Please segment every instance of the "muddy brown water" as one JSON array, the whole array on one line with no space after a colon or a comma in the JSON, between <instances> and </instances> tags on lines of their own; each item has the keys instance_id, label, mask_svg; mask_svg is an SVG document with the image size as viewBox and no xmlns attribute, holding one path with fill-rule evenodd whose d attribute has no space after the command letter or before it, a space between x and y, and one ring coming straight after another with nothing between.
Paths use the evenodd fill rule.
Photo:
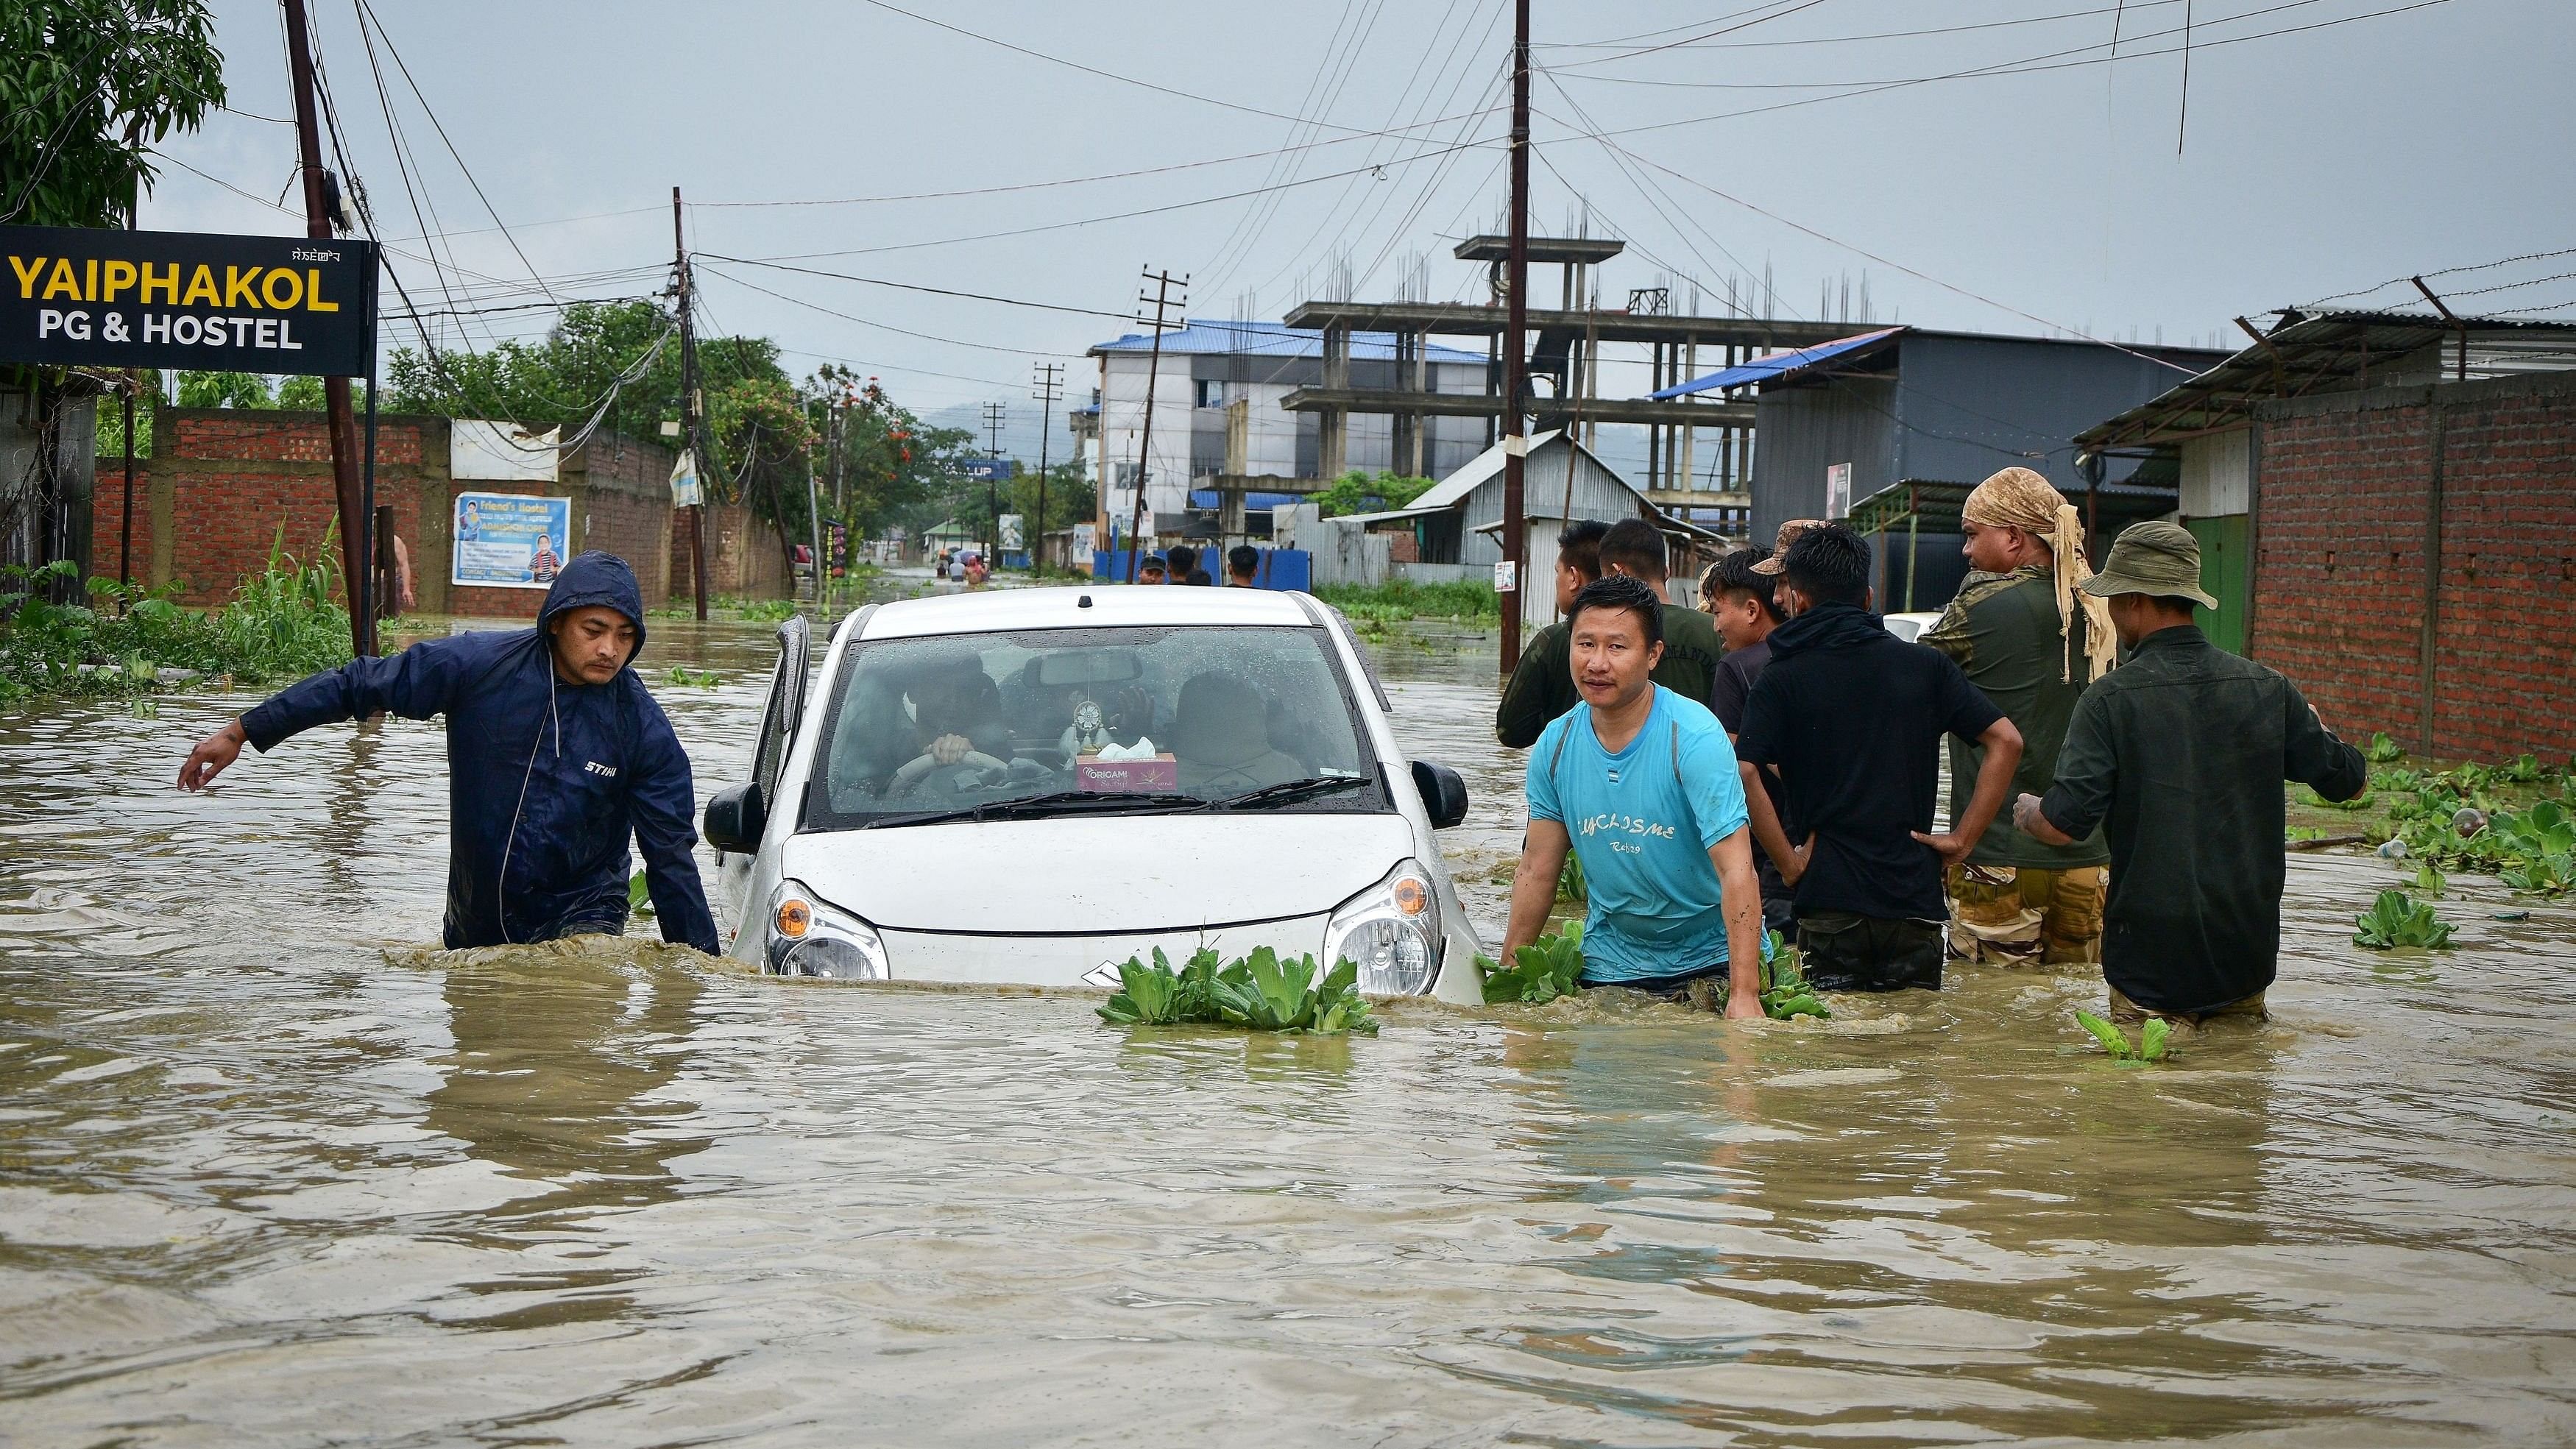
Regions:
<instances>
[{"instance_id":1,"label":"muddy brown water","mask_svg":"<svg viewBox=\"0 0 2576 1449\"><path fill-rule=\"evenodd\" d=\"M1374 1041L1105 1029L1080 997L803 986L745 976L645 944L434 954L444 856L441 738L430 725L324 730L241 766L209 799L167 787L188 742L245 699L167 698L157 718L60 703L0 715L0 1385L7 1442L32 1445L945 1443L1862 1444L2173 1439L2347 1446L2576 1440L2576 1081L2570 911L2455 882L2460 950L2376 955L2350 946L2349 918L2394 872L2373 859L2295 859L2275 1023L2194 1041L2165 1069L2116 1070L2072 1026L2098 978L1968 970L1939 995L1848 1004L1830 1027L1747 1026L1602 1000L1535 1011L1397 1010ZM1517 831L1516 762L1490 745L1491 642L1426 629L1379 645L1409 747L1462 768L1476 797L1448 860L1490 940ZM708 790L743 771L766 631L656 623L653 662L717 669L720 688L661 690Z\"/></svg>"}]
</instances>

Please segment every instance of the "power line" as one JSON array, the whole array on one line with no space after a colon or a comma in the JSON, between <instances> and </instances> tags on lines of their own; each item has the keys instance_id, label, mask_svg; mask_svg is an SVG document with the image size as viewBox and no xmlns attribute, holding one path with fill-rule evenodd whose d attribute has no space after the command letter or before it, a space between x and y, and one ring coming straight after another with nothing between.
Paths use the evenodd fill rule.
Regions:
<instances>
[{"instance_id":1,"label":"power line","mask_svg":"<svg viewBox=\"0 0 2576 1449\"><path fill-rule=\"evenodd\" d=\"M1682 89L1794 89L1848 87L1832 95L1810 97L1725 112L1617 129L1604 134L1630 135L1758 115L1947 81L2045 72L2107 64L2110 56L2073 60L2060 59L2109 48L2099 42L2022 58L1936 74L1874 81L1827 81L1771 84L1675 81L1631 77L1580 75L1567 78L1595 83ZM2199 50L2297 34L2449 4L2453 0L2418 0L2390 8L2216 40L2193 40L2192 49ZM2320 3L2324 0L2290 0L2281 4L2228 17L2221 24ZM2181 53L2180 46L2151 51L2125 51L2117 58L2134 59ZM2183 27L2172 27L2154 35L2179 35Z\"/></svg>"},{"instance_id":2,"label":"power line","mask_svg":"<svg viewBox=\"0 0 2576 1449\"><path fill-rule=\"evenodd\" d=\"M1110 214L983 233L867 247L785 255L759 259L765 261L810 260L911 250L1051 232L1190 209L1261 194L1265 190L1308 185L1392 166L1406 165L1459 151L1493 145L1491 138L1430 149L1380 163L1283 183L1277 188L1254 188L1213 196Z\"/></svg>"},{"instance_id":3,"label":"power line","mask_svg":"<svg viewBox=\"0 0 2576 1449\"><path fill-rule=\"evenodd\" d=\"M1738 17L1729 17L1732 22L1694 36L1688 41L1667 42L1615 55L1571 63L1577 66L1611 64L1703 41L1770 22L1821 5L1825 0L1786 0L1786 8L1774 9L1771 13L1745 18L1739 18L1750 12L1739 12Z\"/></svg>"},{"instance_id":4,"label":"power line","mask_svg":"<svg viewBox=\"0 0 2576 1449\"><path fill-rule=\"evenodd\" d=\"M2035 16L1906 30L1803 37L1788 39L1686 43L1671 48L1717 50L1786 48L1903 39L2021 27L2120 14L2127 8L2141 9L2184 3L2184 0L2137 0L2127 3ZM1621 42L1558 42L1538 44L1535 48L1555 50L1616 48Z\"/></svg>"},{"instance_id":5,"label":"power line","mask_svg":"<svg viewBox=\"0 0 2576 1449\"><path fill-rule=\"evenodd\" d=\"M1233 111L1304 124L1302 117L1175 88L1091 66L1059 56L1051 55L983 34L880 0L862 0L868 5L948 32L1036 60L1165 95L1206 104ZM1325 129L1365 134L1353 128L1317 120L1312 124Z\"/></svg>"}]
</instances>

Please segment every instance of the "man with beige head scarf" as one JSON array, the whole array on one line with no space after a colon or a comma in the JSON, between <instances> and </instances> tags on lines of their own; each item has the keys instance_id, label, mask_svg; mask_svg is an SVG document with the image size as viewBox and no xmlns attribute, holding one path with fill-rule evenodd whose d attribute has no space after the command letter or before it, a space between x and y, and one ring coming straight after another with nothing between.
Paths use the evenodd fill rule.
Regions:
<instances>
[{"instance_id":1,"label":"man with beige head scarf","mask_svg":"<svg viewBox=\"0 0 2576 1449\"><path fill-rule=\"evenodd\" d=\"M2092 575L2081 550L2083 533L2078 511L2036 471L2016 465L1993 474L1972 492L1962 507L1963 550L1972 565L1956 597L1923 642L1948 654L2021 732L2025 746L2014 789L2038 794L2053 779L2069 720L2084 688L2112 665L2115 637L2102 600L2077 588ZM2097 960L2109 851L2098 831L2065 847L2045 844L1998 821L1964 862L1948 869L1951 953L1962 959L2013 963ZM1955 738L1949 741L1953 811L1963 807L1983 763L1978 746Z\"/></svg>"}]
</instances>

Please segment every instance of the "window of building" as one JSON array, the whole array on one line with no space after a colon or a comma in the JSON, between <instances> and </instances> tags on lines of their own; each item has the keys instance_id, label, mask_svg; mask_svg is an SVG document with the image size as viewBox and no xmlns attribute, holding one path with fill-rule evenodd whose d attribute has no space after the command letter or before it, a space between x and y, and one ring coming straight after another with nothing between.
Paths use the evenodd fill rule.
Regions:
<instances>
[{"instance_id":1,"label":"window of building","mask_svg":"<svg viewBox=\"0 0 2576 1449\"><path fill-rule=\"evenodd\" d=\"M1196 381L1196 405L1201 408L1222 408L1226 405L1225 384L1222 380L1202 379Z\"/></svg>"}]
</instances>

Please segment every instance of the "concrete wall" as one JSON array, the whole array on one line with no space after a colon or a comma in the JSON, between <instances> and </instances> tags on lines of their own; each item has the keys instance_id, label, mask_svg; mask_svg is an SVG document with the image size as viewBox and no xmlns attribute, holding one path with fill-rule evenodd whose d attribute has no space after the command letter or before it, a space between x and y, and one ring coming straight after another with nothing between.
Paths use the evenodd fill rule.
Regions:
<instances>
[{"instance_id":1,"label":"concrete wall","mask_svg":"<svg viewBox=\"0 0 2576 1449\"><path fill-rule=\"evenodd\" d=\"M264 568L282 526L285 550L306 561L337 538L337 506L324 416L313 412L162 408L155 427L156 455L138 461L133 551L136 580L152 586L174 586L178 600L196 606L228 599L239 578ZM689 589L686 536L667 500L671 453L657 444L600 436L565 458L555 483L493 484L454 481L448 473L448 421L441 418L389 414L378 419L376 479L378 505L393 510L395 530L411 556L420 611L531 619L542 601L542 590L450 586L452 502L458 491L517 491L572 498L573 528L568 553L597 548L620 554L634 566L649 608ZM785 597L789 582L773 528L754 522L738 504L708 507L710 592L755 597ZM114 576L123 522L122 459L99 465L116 486L98 489L93 503L92 571Z\"/></svg>"},{"instance_id":2,"label":"concrete wall","mask_svg":"<svg viewBox=\"0 0 2576 1449\"><path fill-rule=\"evenodd\" d=\"M2252 449L2254 579L2248 646L2253 657L2287 673L2346 738L2383 730L2410 748L2446 757L2500 758L2527 751L2562 759L2576 748L2576 491L2576 376L2561 374L2376 390L2258 405Z\"/></svg>"}]
</instances>

